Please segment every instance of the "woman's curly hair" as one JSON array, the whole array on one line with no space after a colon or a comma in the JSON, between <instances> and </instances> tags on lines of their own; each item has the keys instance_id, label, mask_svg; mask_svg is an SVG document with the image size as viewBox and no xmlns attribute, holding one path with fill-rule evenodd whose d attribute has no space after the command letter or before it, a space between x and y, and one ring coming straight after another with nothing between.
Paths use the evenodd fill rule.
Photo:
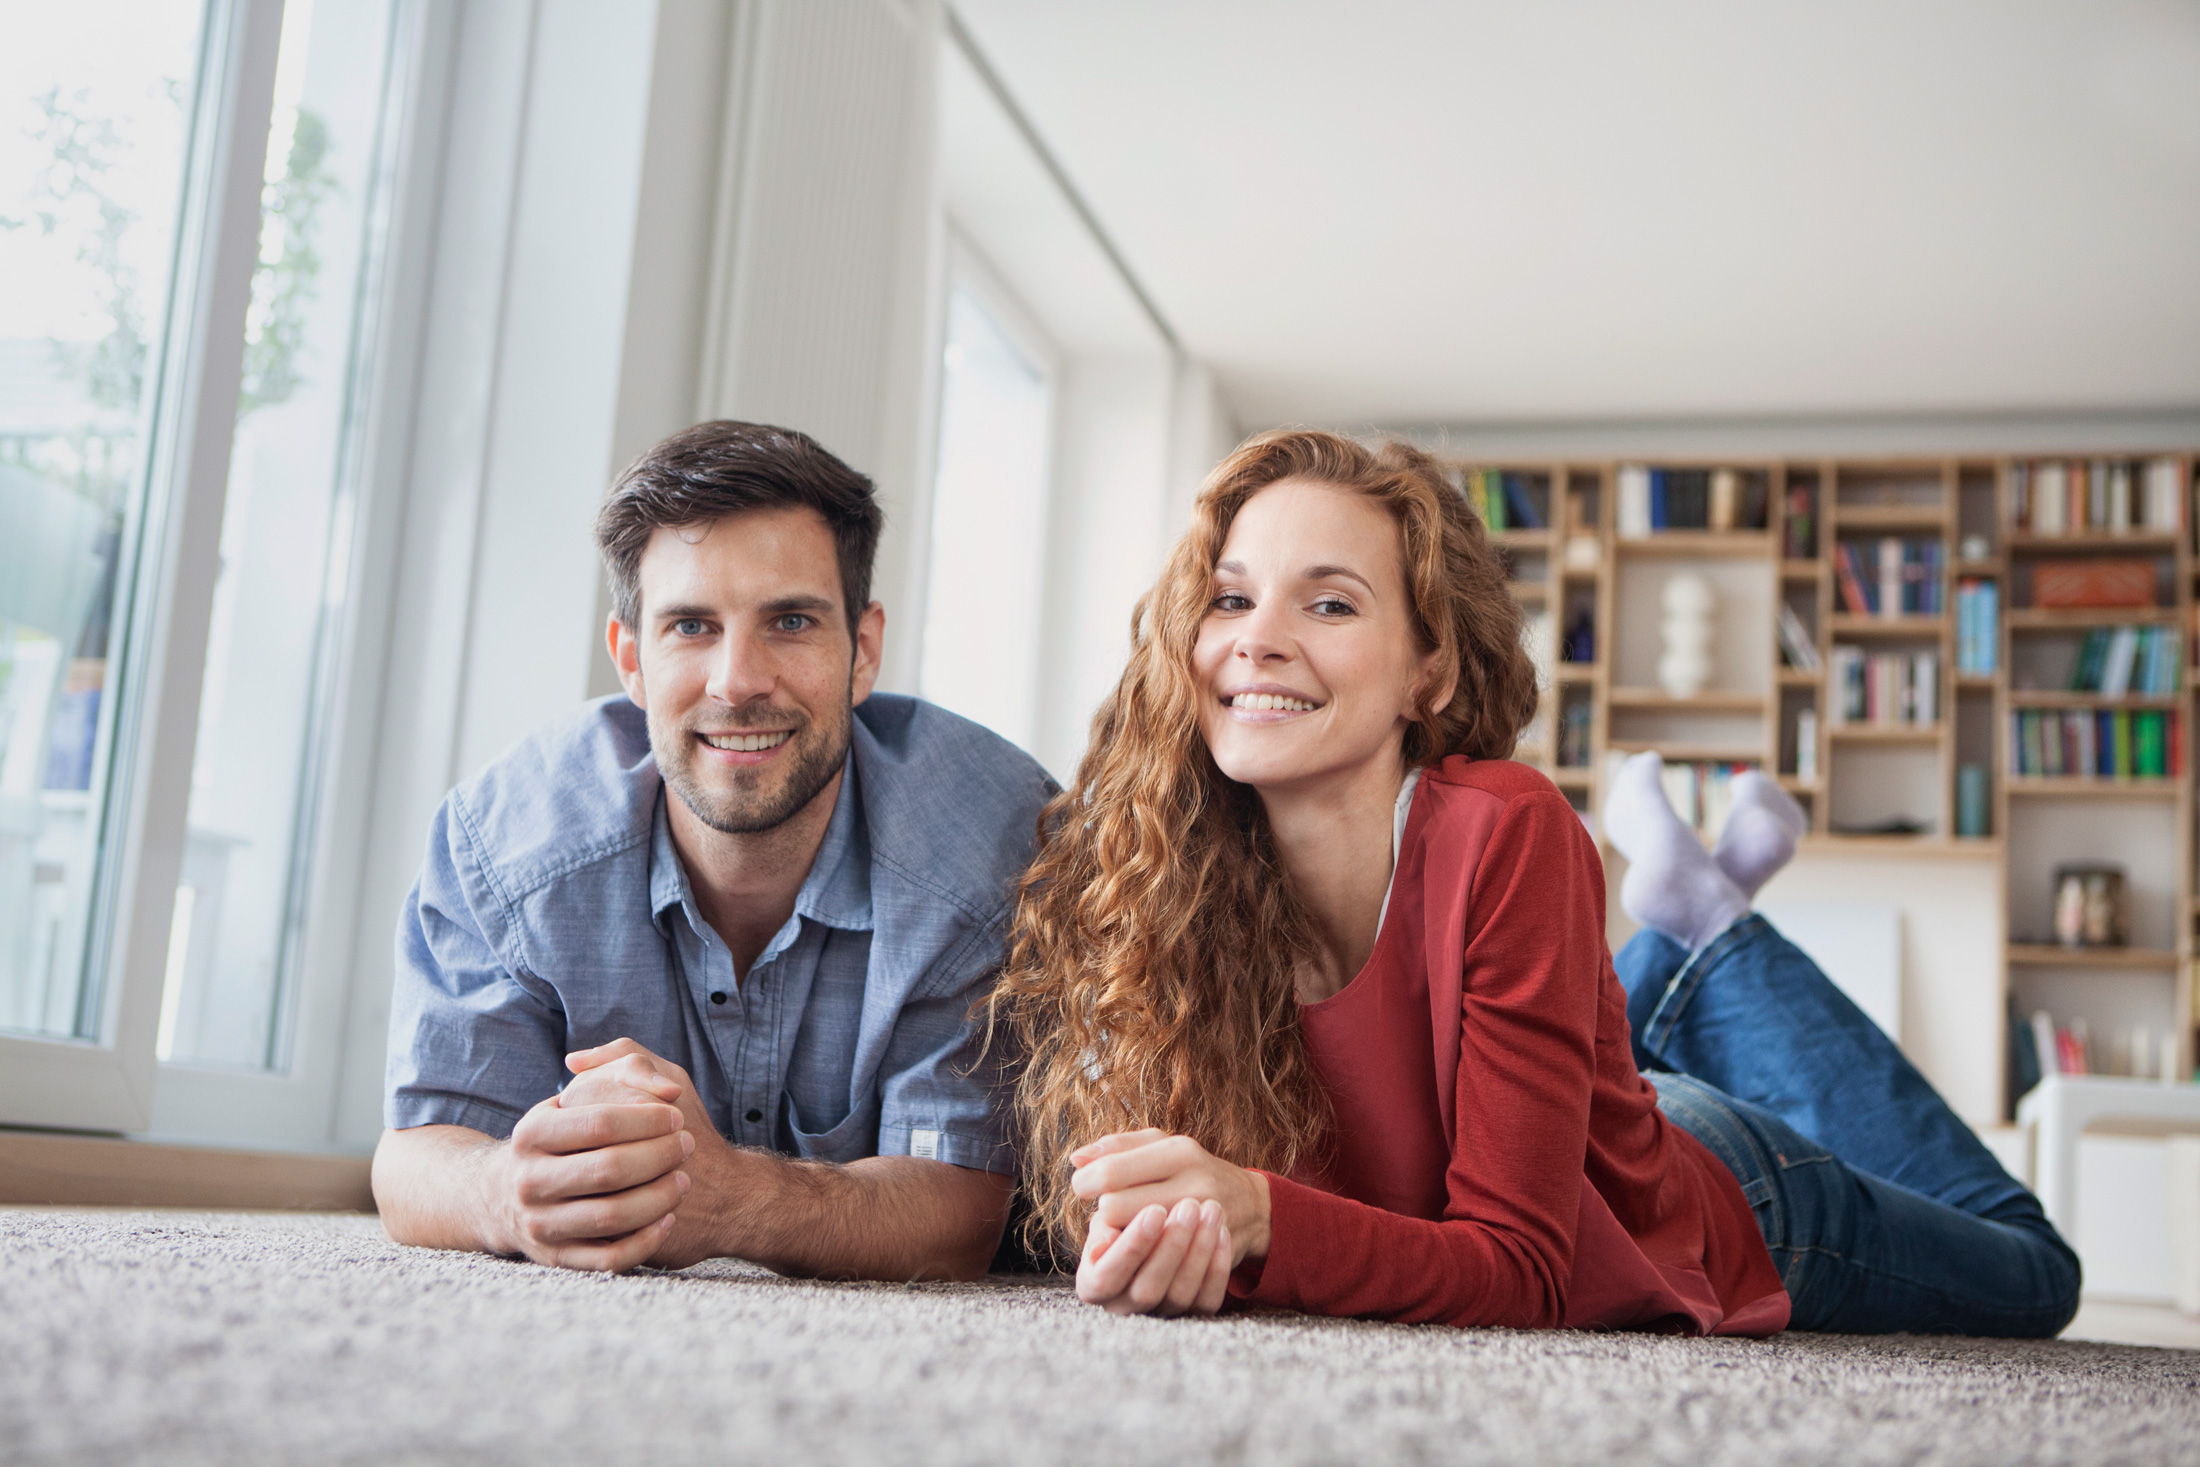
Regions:
<instances>
[{"instance_id":1,"label":"woman's curly hair","mask_svg":"<svg viewBox=\"0 0 2200 1467\"><path fill-rule=\"evenodd\" d=\"M1521 616L1481 524L1432 458L1404 443L1371 449L1332 433L1287 429L1253 436L1214 470L1198 494L1190 528L1133 614L1130 657L1118 685L1098 711L1076 780L1042 814L1043 849L1023 880L1007 963L988 1005L988 1030L1005 1028L1025 1060L1016 1088L1016 1125L1031 1209L1027 1241L1062 1258L1079 1251L1091 1209L1070 1193L1067 1153L1105 1133L1150 1126L1191 1136L1223 1160L1284 1173L1316 1154L1329 1114L1299 1035L1293 975L1312 945L1308 920L1284 877L1258 795L1221 773L1201 736L1192 651L1212 598L1213 572L1237 512L1261 489L1286 480L1312 481L1370 497L1396 519L1418 650L1438 653L1431 693L1455 670L1455 691L1441 708L1424 706L1405 737L1404 759L1415 768L1458 753L1475 759L1508 758L1538 705L1535 672L1521 644Z\"/></svg>"}]
</instances>

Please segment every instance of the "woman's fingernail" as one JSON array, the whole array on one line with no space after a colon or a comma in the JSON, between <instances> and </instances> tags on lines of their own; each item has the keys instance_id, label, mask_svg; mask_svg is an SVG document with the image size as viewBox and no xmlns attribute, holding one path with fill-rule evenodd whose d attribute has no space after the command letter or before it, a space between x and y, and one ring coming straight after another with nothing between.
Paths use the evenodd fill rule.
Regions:
<instances>
[{"instance_id":1,"label":"woman's fingernail","mask_svg":"<svg viewBox=\"0 0 2200 1467\"><path fill-rule=\"evenodd\" d=\"M660 1221L659 1225L660 1231L669 1232L675 1224L675 1216L669 1213Z\"/></svg>"},{"instance_id":2,"label":"woman's fingernail","mask_svg":"<svg viewBox=\"0 0 2200 1467\"><path fill-rule=\"evenodd\" d=\"M679 1134L684 1157L691 1156L696 1146L696 1141L694 1135L682 1129Z\"/></svg>"},{"instance_id":3,"label":"woman's fingernail","mask_svg":"<svg viewBox=\"0 0 2200 1467\"><path fill-rule=\"evenodd\" d=\"M689 1175L683 1171L675 1172L678 1183L678 1189L683 1195L688 1192L692 1184Z\"/></svg>"},{"instance_id":4,"label":"woman's fingernail","mask_svg":"<svg viewBox=\"0 0 2200 1467\"><path fill-rule=\"evenodd\" d=\"M1200 1205L1191 1198L1184 1198L1171 1211L1170 1222L1187 1227L1197 1221L1200 1213Z\"/></svg>"}]
</instances>

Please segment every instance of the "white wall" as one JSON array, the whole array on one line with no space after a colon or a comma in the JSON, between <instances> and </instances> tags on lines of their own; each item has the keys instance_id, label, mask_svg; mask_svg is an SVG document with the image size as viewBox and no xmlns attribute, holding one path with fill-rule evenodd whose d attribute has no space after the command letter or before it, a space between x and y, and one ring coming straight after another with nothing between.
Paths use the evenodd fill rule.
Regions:
<instances>
[{"instance_id":1,"label":"white wall","mask_svg":"<svg viewBox=\"0 0 2200 1467\"><path fill-rule=\"evenodd\" d=\"M698 417L726 416L798 427L874 480L888 521L872 592L888 609L885 687L911 688L916 676L908 537L922 532L937 338L933 291L941 241L933 217L934 98L939 11L933 0L851 0L823 6L795 0L750 0L738 9L718 193L719 217Z\"/></svg>"}]
</instances>

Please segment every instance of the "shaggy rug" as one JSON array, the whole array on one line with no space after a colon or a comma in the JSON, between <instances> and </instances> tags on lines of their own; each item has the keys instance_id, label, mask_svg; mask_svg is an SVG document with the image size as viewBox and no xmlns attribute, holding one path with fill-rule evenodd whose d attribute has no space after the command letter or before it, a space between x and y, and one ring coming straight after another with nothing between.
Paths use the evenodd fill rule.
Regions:
<instances>
[{"instance_id":1,"label":"shaggy rug","mask_svg":"<svg viewBox=\"0 0 2200 1467\"><path fill-rule=\"evenodd\" d=\"M1001 1278L977 1285L829 1285L791 1281L733 1262L614 1278L391 1245L373 1217L0 1209L0 1460L9 1463L922 1463L1425 1462L1622 1464L2200 1462L2200 1352L2083 1343L1790 1335L1763 1342L1401 1326L1268 1314L1174 1321L1114 1318L1080 1305L1058 1280Z\"/></svg>"}]
</instances>

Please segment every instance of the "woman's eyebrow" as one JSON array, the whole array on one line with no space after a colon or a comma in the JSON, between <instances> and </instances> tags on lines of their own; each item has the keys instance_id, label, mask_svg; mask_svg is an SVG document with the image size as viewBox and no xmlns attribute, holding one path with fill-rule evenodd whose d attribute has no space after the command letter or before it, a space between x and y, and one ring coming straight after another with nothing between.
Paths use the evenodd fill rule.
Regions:
<instances>
[{"instance_id":1,"label":"woman's eyebrow","mask_svg":"<svg viewBox=\"0 0 2200 1467\"><path fill-rule=\"evenodd\" d=\"M1318 580L1334 577L1346 577L1358 582L1372 594L1373 590L1372 584L1361 574L1345 566L1329 564L1310 566L1304 573L1307 579Z\"/></svg>"}]
</instances>

